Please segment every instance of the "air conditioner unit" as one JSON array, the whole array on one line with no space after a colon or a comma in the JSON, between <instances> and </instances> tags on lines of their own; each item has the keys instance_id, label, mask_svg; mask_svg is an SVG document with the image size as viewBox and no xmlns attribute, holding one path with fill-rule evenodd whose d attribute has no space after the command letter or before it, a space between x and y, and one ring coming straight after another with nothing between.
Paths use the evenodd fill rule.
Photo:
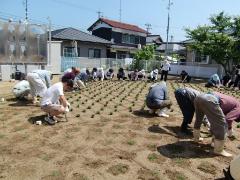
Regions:
<instances>
[{"instance_id":1,"label":"air conditioner unit","mask_svg":"<svg viewBox=\"0 0 240 180\"><path fill-rule=\"evenodd\" d=\"M138 46L138 49L141 49L141 44L138 44L137 48Z\"/></svg>"}]
</instances>

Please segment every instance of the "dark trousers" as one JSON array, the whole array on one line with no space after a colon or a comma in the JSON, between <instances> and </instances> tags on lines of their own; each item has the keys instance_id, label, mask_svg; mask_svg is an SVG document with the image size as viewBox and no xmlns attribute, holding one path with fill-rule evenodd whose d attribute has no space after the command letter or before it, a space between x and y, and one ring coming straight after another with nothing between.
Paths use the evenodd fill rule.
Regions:
<instances>
[{"instance_id":1,"label":"dark trousers","mask_svg":"<svg viewBox=\"0 0 240 180\"><path fill-rule=\"evenodd\" d=\"M182 112L183 116L183 121L181 126L182 130L186 130L189 123L190 124L191 124L193 117L195 111L194 106L193 104L187 96L184 89L177 89L175 92L175 97L180 108Z\"/></svg>"},{"instance_id":2,"label":"dark trousers","mask_svg":"<svg viewBox=\"0 0 240 180\"><path fill-rule=\"evenodd\" d=\"M234 87L240 87L239 82L240 84L240 75L237 75L236 79L234 83Z\"/></svg>"},{"instance_id":3,"label":"dark trousers","mask_svg":"<svg viewBox=\"0 0 240 180\"><path fill-rule=\"evenodd\" d=\"M168 71L166 71L162 70L161 75L161 79L162 81L164 76L164 81L168 80L167 79Z\"/></svg>"}]
</instances>

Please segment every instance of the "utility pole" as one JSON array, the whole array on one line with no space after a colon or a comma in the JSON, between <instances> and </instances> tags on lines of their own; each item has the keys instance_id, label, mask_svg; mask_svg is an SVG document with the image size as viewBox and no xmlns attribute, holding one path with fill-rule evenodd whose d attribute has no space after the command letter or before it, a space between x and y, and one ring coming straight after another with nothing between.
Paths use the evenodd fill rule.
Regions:
<instances>
[{"instance_id":1,"label":"utility pole","mask_svg":"<svg viewBox=\"0 0 240 180\"><path fill-rule=\"evenodd\" d=\"M120 4L119 15L119 20L121 23L122 17L122 0L120 0Z\"/></svg>"},{"instance_id":2,"label":"utility pole","mask_svg":"<svg viewBox=\"0 0 240 180\"><path fill-rule=\"evenodd\" d=\"M167 31L166 46L165 51L166 57L168 54L168 47L169 35L169 31L170 17L170 11L171 5L172 5L174 4L170 1L172 0L169 0L168 3L168 8L167 6L168 11L168 15L167 26Z\"/></svg>"},{"instance_id":3,"label":"utility pole","mask_svg":"<svg viewBox=\"0 0 240 180\"><path fill-rule=\"evenodd\" d=\"M147 34L148 36L150 33L150 29L152 29L151 26L151 24L147 23L144 25L146 26Z\"/></svg>"},{"instance_id":4,"label":"utility pole","mask_svg":"<svg viewBox=\"0 0 240 180\"><path fill-rule=\"evenodd\" d=\"M51 27L52 25L50 17L47 17L47 18L49 22L49 26L48 30L49 32L48 37L49 35L49 40L48 44L49 48L48 51L49 49L48 56L48 66L52 65L51 64L51 40L52 42L51 35Z\"/></svg>"},{"instance_id":5,"label":"utility pole","mask_svg":"<svg viewBox=\"0 0 240 180\"><path fill-rule=\"evenodd\" d=\"M28 0L25 0L25 20L28 21Z\"/></svg>"}]
</instances>

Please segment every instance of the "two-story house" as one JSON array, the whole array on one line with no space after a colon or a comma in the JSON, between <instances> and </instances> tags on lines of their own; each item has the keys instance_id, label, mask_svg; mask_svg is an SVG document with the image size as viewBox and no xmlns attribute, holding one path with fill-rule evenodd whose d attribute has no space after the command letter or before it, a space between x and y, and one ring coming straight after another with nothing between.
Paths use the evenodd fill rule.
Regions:
<instances>
[{"instance_id":1,"label":"two-story house","mask_svg":"<svg viewBox=\"0 0 240 180\"><path fill-rule=\"evenodd\" d=\"M95 23L88 28L88 31L91 31L93 35L97 36L112 42L113 43L109 49L107 51L107 57L110 58L124 59L125 58L132 58L135 52L143 46L147 45L146 44L147 31L138 27L139 26L124 23L107 19L103 18L99 18Z\"/></svg>"}]
</instances>

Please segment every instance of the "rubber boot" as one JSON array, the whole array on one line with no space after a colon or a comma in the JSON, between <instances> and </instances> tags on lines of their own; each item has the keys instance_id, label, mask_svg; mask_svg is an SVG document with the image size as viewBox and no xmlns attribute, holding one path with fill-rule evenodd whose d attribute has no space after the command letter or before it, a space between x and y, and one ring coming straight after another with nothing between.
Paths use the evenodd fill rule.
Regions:
<instances>
[{"instance_id":1,"label":"rubber boot","mask_svg":"<svg viewBox=\"0 0 240 180\"><path fill-rule=\"evenodd\" d=\"M167 108L163 108L163 109L160 110L160 109L156 111L156 114L160 117L168 117L170 116L165 113L167 110Z\"/></svg>"},{"instance_id":2,"label":"rubber boot","mask_svg":"<svg viewBox=\"0 0 240 180\"><path fill-rule=\"evenodd\" d=\"M219 140L215 139L214 142L214 153L218 155L221 155L227 157L232 157L232 154L229 153L224 150L224 148L225 140Z\"/></svg>"}]
</instances>

